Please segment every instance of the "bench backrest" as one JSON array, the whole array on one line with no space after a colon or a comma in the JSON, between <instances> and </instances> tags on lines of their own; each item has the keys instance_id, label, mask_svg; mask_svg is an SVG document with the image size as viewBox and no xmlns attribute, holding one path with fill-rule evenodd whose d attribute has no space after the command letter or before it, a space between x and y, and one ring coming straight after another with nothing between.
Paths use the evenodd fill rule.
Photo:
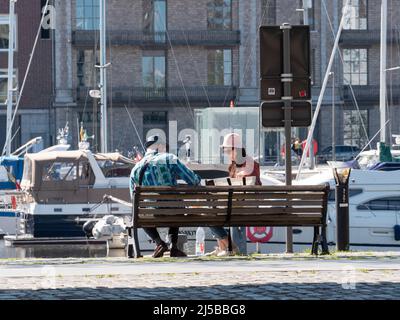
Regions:
<instances>
[{"instance_id":1,"label":"bench backrest","mask_svg":"<svg viewBox=\"0 0 400 320\"><path fill-rule=\"evenodd\" d=\"M160 227L177 226L198 226L202 225L217 226L313 226L325 224L329 186L322 185L318 186L213 186L191 187L187 186L171 187L138 187L134 197L133 209L137 226L156 226Z\"/></svg>"}]
</instances>

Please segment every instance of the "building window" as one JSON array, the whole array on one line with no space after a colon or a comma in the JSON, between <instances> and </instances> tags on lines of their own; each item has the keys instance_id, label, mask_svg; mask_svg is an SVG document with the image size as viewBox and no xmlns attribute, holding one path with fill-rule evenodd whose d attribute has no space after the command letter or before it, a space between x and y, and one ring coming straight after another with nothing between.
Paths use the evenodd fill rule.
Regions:
<instances>
[{"instance_id":1,"label":"building window","mask_svg":"<svg viewBox=\"0 0 400 320\"><path fill-rule=\"evenodd\" d=\"M308 20L308 25L310 26L310 30L315 30L315 11L314 9L315 5L315 1L313 0L307 0L309 1L303 0L299 0L299 8L303 8L302 9L306 7ZM302 13L301 16L300 24L305 24L303 12L300 13Z\"/></svg>"},{"instance_id":2,"label":"building window","mask_svg":"<svg viewBox=\"0 0 400 320\"><path fill-rule=\"evenodd\" d=\"M79 30L98 30L100 25L100 11L99 0L76 0L76 28Z\"/></svg>"},{"instance_id":3,"label":"building window","mask_svg":"<svg viewBox=\"0 0 400 320\"><path fill-rule=\"evenodd\" d=\"M357 210L361 210L388 211L400 211L400 198L398 197L389 197L391 198L386 198L376 199L372 200L357 207Z\"/></svg>"},{"instance_id":4,"label":"building window","mask_svg":"<svg viewBox=\"0 0 400 320\"><path fill-rule=\"evenodd\" d=\"M100 80L100 74L95 66L99 64L99 51L89 50L77 50L77 73L78 87L94 87Z\"/></svg>"},{"instance_id":5,"label":"building window","mask_svg":"<svg viewBox=\"0 0 400 320\"><path fill-rule=\"evenodd\" d=\"M232 0L213 0L207 4L207 19L208 29L213 30L232 30Z\"/></svg>"},{"instance_id":6,"label":"building window","mask_svg":"<svg viewBox=\"0 0 400 320\"><path fill-rule=\"evenodd\" d=\"M42 25L41 32L41 39L50 39L50 34L51 36L50 29L50 28L52 21L47 21L47 28L44 28ZM47 0L41 0L41 6L40 19L46 6ZM45 13L45 18L50 15L51 17L51 9L49 8L50 4L50 2L46 12Z\"/></svg>"},{"instance_id":7,"label":"building window","mask_svg":"<svg viewBox=\"0 0 400 320\"><path fill-rule=\"evenodd\" d=\"M344 110L344 145L355 146L362 148L368 143L368 138L365 133L363 126L364 125L368 134L368 110Z\"/></svg>"},{"instance_id":8,"label":"building window","mask_svg":"<svg viewBox=\"0 0 400 320\"><path fill-rule=\"evenodd\" d=\"M343 52L344 66L343 64L344 74L344 84L347 85L351 84L352 85L368 85L368 49L344 49Z\"/></svg>"},{"instance_id":9,"label":"building window","mask_svg":"<svg viewBox=\"0 0 400 320\"><path fill-rule=\"evenodd\" d=\"M155 88L165 88L165 56L142 56L142 79L144 87Z\"/></svg>"},{"instance_id":10,"label":"building window","mask_svg":"<svg viewBox=\"0 0 400 320\"><path fill-rule=\"evenodd\" d=\"M154 34L155 40L161 42L165 42L166 38L165 33L167 29L167 9L166 0L152 0L148 1L143 1L144 6L143 11L144 13L143 18L143 22L144 30L152 35Z\"/></svg>"},{"instance_id":11,"label":"building window","mask_svg":"<svg viewBox=\"0 0 400 320\"><path fill-rule=\"evenodd\" d=\"M229 49L219 49L217 50L209 50L208 55L208 85L225 86L232 86L232 51Z\"/></svg>"},{"instance_id":12,"label":"building window","mask_svg":"<svg viewBox=\"0 0 400 320\"><path fill-rule=\"evenodd\" d=\"M9 15L2 15L4 14L0 15L0 52L3 52L8 51L9 45ZM14 50L16 50L17 38L17 33L16 31L17 29L16 25L17 21L15 16L14 23Z\"/></svg>"},{"instance_id":13,"label":"building window","mask_svg":"<svg viewBox=\"0 0 400 320\"><path fill-rule=\"evenodd\" d=\"M0 104L5 104L7 99L8 89L8 70L6 69L0 69ZM16 88L18 85L17 76L17 72L15 68L13 77L14 81L13 87ZM16 94L14 94L14 100L16 100Z\"/></svg>"},{"instance_id":14,"label":"building window","mask_svg":"<svg viewBox=\"0 0 400 320\"><path fill-rule=\"evenodd\" d=\"M151 111L149 112L144 112L143 115L143 125L149 126L160 125L167 125L168 117L168 116L167 112L159 111Z\"/></svg>"},{"instance_id":15,"label":"building window","mask_svg":"<svg viewBox=\"0 0 400 320\"><path fill-rule=\"evenodd\" d=\"M368 21L367 14L368 3L367 0L350 0L350 14L344 26L344 29L351 30L367 30Z\"/></svg>"}]
</instances>

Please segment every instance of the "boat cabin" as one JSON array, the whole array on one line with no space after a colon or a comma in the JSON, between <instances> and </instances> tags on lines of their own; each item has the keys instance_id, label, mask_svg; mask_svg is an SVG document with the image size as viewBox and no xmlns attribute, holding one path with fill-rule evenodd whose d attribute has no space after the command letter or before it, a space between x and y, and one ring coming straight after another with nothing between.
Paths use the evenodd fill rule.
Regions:
<instances>
[{"instance_id":1,"label":"boat cabin","mask_svg":"<svg viewBox=\"0 0 400 320\"><path fill-rule=\"evenodd\" d=\"M105 194L109 194L128 201L130 197L129 194L129 178L131 170L135 164L133 160L127 158L118 153L100 154L94 154L89 151L84 150L74 151L50 152L25 155L23 176L21 184L21 189L31 195L35 202L48 204L65 203L71 204L76 203L96 203L100 202Z\"/></svg>"}]
</instances>

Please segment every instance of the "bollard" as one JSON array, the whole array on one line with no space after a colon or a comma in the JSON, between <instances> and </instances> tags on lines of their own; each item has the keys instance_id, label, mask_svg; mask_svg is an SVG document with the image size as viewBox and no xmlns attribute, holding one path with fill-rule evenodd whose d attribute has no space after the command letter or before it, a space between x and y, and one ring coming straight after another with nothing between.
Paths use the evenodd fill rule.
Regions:
<instances>
[{"instance_id":1,"label":"bollard","mask_svg":"<svg viewBox=\"0 0 400 320\"><path fill-rule=\"evenodd\" d=\"M336 247L337 251L349 251L349 242L350 244L349 233L350 226L349 223L349 179L351 170L350 168L340 169L334 168L333 171L336 182L335 198L336 204Z\"/></svg>"}]
</instances>

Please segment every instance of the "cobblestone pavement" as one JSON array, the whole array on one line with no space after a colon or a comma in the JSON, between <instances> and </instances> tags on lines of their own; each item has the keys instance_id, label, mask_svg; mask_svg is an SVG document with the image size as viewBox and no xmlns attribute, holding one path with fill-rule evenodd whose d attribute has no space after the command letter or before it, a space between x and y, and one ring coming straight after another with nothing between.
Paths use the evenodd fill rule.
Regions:
<instances>
[{"instance_id":1,"label":"cobblestone pavement","mask_svg":"<svg viewBox=\"0 0 400 320\"><path fill-rule=\"evenodd\" d=\"M387 300L400 299L400 258L396 256L388 257L368 256L368 258L354 257L350 259L238 259L215 261L187 261L173 260L169 262L156 262L152 260L139 262L130 262L130 260L114 259L91 260L77 259L10 261L0 263L0 299L151 299L278 299L370 299Z\"/></svg>"}]
</instances>

